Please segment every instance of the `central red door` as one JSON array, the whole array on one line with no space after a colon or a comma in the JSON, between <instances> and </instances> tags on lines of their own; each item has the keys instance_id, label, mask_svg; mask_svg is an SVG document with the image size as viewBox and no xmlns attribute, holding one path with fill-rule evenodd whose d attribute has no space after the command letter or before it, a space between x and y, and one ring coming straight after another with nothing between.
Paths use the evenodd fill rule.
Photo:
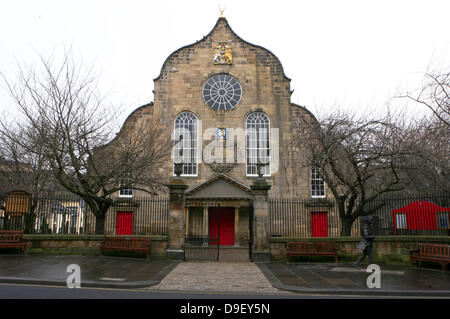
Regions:
<instances>
[{"instance_id":1,"label":"central red door","mask_svg":"<svg viewBox=\"0 0 450 319\"><path fill-rule=\"evenodd\" d=\"M328 237L327 213L325 212L314 212L312 213L311 214L311 236L314 237Z\"/></svg>"},{"instance_id":2,"label":"central red door","mask_svg":"<svg viewBox=\"0 0 450 319\"><path fill-rule=\"evenodd\" d=\"M220 213L218 207L209 207L209 236L212 238L217 238L218 235L220 235L219 244L222 245L234 245L234 218L235 220L234 211L235 209L232 207L220 207ZM218 231L220 227L220 234ZM215 242L210 244L216 244Z\"/></svg>"},{"instance_id":3,"label":"central red door","mask_svg":"<svg viewBox=\"0 0 450 319\"><path fill-rule=\"evenodd\" d=\"M124 212L118 211L117 214L116 235L132 235L133 231L133 213L131 212Z\"/></svg>"}]
</instances>

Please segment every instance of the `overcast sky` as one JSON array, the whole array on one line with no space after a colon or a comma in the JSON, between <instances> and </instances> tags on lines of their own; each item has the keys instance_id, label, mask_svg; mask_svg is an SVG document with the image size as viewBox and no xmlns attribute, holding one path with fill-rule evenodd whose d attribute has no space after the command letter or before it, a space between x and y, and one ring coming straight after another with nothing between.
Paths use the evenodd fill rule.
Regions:
<instances>
[{"instance_id":1,"label":"overcast sky","mask_svg":"<svg viewBox=\"0 0 450 319\"><path fill-rule=\"evenodd\" d=\"M199 40L210 32L219 17L219 4L225 7L225 16L233 29L242 39L270 50L280 59L287 76L291 78L292 102L305 106L315 113L325 112L337 104L348 109L380 110L390 97L419 87L423 74L428 67L450 67L450 0L405 1L395 0L387 1L344 0L336 1L245 1L239 0L167 1L57 0L0 0L0 70L10 77L16 69L17 61L26 64L34 63L36 52L47 55L71 46L74 53L81 56L86 64L95 64L95 68L101 75L101 91L113 93L110 99L125 106L124 117L139 106L153 100L153 79L159 75L163 62L174 50ZM0 107L2 111L11 107L6 92L0 88ZM417 114L417 107L409 105L411 113ZM396 102L393 107L400 107L404 102Z\"/></svg>"}]
</instances>

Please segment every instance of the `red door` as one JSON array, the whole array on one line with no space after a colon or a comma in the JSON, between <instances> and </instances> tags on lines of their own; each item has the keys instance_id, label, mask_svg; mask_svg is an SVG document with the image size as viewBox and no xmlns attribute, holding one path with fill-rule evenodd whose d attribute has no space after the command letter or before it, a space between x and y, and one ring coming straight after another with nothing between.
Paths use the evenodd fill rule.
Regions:
<instances>
[{"instance_id":1,"label":"red door","mask_svg":"<svg viewBox=\"0 0 450 319\"><path fill-rule=\"evenodd\" d=\"M312 213L311 214L311 236L314 237L328 237L327 212L314 212Z\"/></svg>"},{"instance_id":2,"label":"red door","mask_svg":"<svg viewBox=\"0 0 450 319\"><path fill-rule=\"evenodd\" d=\"M133 225L133 213L131 212L122 212L118 211L117 213L116 234L119 235L132 235Z\"/></svg>"},{"instance_id":3,"label":"red door","mask_svg":"<svg viewBox=\"0 0 450 319\"><path fill-rule=\"evenodd\" d=\"M209 207L209 236L212 238L217 238L218 234L218 230L220 226L220 234L219 245L234 245L234 207L220 207L220 215L218 207ZM215 244L214 242L210 244Z\"/></svg>"}]
</instances>

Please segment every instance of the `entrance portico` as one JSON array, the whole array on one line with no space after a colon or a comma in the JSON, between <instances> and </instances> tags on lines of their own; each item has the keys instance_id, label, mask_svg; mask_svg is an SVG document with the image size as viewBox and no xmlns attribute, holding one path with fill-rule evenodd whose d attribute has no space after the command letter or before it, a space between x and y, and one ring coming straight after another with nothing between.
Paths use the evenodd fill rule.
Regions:
<instances>
[{"instance_id":1,"label":"entrance portico","mask_svg":"<svg viewBox=\"0 0 450 319\"><path fill-rule=\"evenodd\" d=\"M213 238L218 237L220 241L220 245L239 247L248 247L250 239L249 236L250 200L213 200L197 201L187 200L185 211L185 230L186 238Z\"/></svg>"},{"instance_id":2,"label":"entrance portico","mask_svg":"<svg viewBox=\"0 0 450 319\"><path fill-rule=\"evenodd\" d=\"M257 177L253 185L249 187L224 174L220 174L205 182L186 191L181 190L181 184L186 186L181 178L177 177L168 185L171 198L169 214L169 243L166 252L177 258L176 253L182 253L185 260L201 259L206 260L223 260L222 250L235 261L236 254L245 255L246 261L251 260L265 261L270 259L269 237L269 211L267 191L270 187L262 176Z\"/></svg>"},{"instance_id":3,"label":"entrance portico","mask_svg":"<svg viewBox=\"0 0 450 319\"><path fill-rule=\"evenodd\" d=\"M248 249L252 241L250 237L250 228L251 224L250 219L250 207L253 196L250 188L225 175L221 174L208 181L186 191L185 218L185 230L186 240L192 241L202 242L203 246L217 246L218 243L221 248L237 248Z\"/></svg>"}]
</instances>

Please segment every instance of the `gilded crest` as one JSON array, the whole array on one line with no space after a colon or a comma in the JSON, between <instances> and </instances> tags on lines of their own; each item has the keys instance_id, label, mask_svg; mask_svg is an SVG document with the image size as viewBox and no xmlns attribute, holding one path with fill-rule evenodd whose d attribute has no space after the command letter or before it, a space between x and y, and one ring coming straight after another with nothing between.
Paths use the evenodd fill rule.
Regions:
<instances>
[{"instance_id":1,"label":"gilded crest","mask_svg":"<svg viewBox=\"0 0 450 319\"><path fill-rule=\"evenodd\" d=\"M232 64L232 45L226 42L219 42L214 48L214 64Z\"/></svg>"}]
</instances>

